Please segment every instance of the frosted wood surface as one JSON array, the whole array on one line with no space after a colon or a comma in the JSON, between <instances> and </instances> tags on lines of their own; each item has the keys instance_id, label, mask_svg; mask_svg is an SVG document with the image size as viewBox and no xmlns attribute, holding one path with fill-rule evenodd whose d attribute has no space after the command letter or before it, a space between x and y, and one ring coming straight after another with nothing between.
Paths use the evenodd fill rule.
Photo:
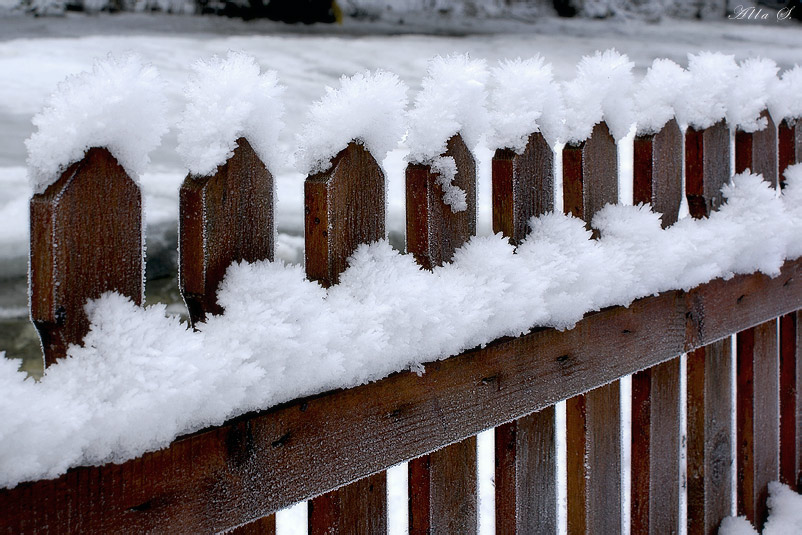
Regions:
<instances>
[{"instance_id":1,"label":"frosted wood surface","mask_svg":"<svg viewBox=\"0 0 802 535\"><path fill-rule=\"evenodd\" d=\"M31 317L42 341L46 367L65 355L69 344L80 344L90 327L84 308L87 300L100 297L104 292L115 291L129 297L137 304L142 304L144 266L142 228L142 203L140 190L107 149L91 148L82 161L72 165L41 194L34 195L30 203L31 245Z\"/></svg>"},{"instance_id":2,"label":"frosted wood surface","mask_svg":"<svg viewBox=\"0 0 802 535\"><path fill-rule=\"evenodd\" d=\"M778 128L779 177L782 185L784 182L784 171L790 165L802 161L802 120L790 121L786 119L781 122Z\"/></svg>"},{"instance_id":3,"label":"frosted wood surface","mask_svg":"<svg viewBox=\"0 0 802 535\"><path fill-rule=\"evenodd\" d=\"M802 473L802 395L802 370L800 366L802 359L802 347L800 343L802 331L799 321L799 314L796 312L782 316L779 320L780 324L780 383L779 387L780 409L780 480L795 490L800 489L800 477Z\"/></svg>"},{"instance_id":4,"label":"frosted wood surface","mask_svg":"<svg viewBox=\"0 0 802 535\"><path fill-rule=\"evenodd\" d=\"M773 187L777 187L778 168L777 149L777 128L769 113L765 111L760 115L767 119L768 124L765 129L752 133L748 133L737 130L735 138L735 172L740 173L749 169L754 173L762 175L765 181L769 182Z\"/></svg>"},{"instance_id":5,"label":"frosted wood surface","mask_svg":"<svg viewBox=\"0 0 802 535\"><path fill-rule=\"evenodd\" d=\"M274 187L273 178L245 138L240 138L231 158L212 175L203 177L187 175L180 189L179 261L181 293L189 310L191 322L195 324L204 320L207 314L219 314L224 311L217 301L217 291L228 267L234 262L245 261L274 260Z\"/></svg>"},{"instance_id":6,"label":"frosted wood surface","mask_svg":"<svg viewBox=\"0 0 802 535\"><path fill-rule=\"evenodd\" d=\"M529 138L523 154L518 154L508 149L500 149L496 151L492 161L493 233L501 232L510 238L513 244L519 244L529 232L528 222L532 217L553 211L554 207L554 152L540 133L533 133Z\"/></svg>"},{"instance_id":7,"label":"frosted wood surface","mask_svg":"<svg viewBox=\"0 0 802 535\"><path fill-rule=\"evenodd\" d=\"M729 129L723 120L710 127L699 131L691 127L686 130L685 144L686 193L691 215L696 218L705 217L713 210L717 210L722 201L721 186L730 180L731 172L730 154L731 154Z\"/></svg>"},{"instance_id":8,"label":"frosted wood surface","mask_svg":"<svg viewBox=\"0 0 802 535\"><path fill-rule=\"evenodd\" d=\"M634 141L633 184L633 200L635 204L650 204L655 212L662 214L661 218L663 229L677 221L682 195L682 135L676 120L672 119L656 134L636 137Z\"/></svg>"}]
</instances>

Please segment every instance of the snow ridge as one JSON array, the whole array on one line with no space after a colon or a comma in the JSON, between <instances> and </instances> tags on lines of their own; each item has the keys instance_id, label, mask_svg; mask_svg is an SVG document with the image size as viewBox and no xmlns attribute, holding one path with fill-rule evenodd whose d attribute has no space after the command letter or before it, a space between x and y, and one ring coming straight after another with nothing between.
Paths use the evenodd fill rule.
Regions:
<instances>
[{"instance_id":1,"label":"snow ridge","mask_svg":"<svg viewBox=\"0 0 802 535\"><path fill-rule=\"evenodd\" d=\"M748 58L740 64L728 97L727 110L727 122L739 130L750 133L765 129L768 123L767 119L761 116L761 112L766 109L770 99L776 92L776 86L779 82L777 75L779 68L773 60L762 58Z\"/></svg>"},{"instance_id":2,"label":"snow ridge","mask_svg":"<svg viewBox=\"0 0 802 535\"><path fill-rule=\"evenodd\" d=\"M654 60L644 77L636 87L633 94L638 135L657 134L675 115L675 107L690 82L690 74L672 60L658 58Z\"/></svg>"},{"instance_id":3,"label":"snow ridge","mask_svg":"<svg viewBox=\"0 0 802 535\"><path fill-rule=\"evenodd\" d=\"M678 120L681 126L690 126L697 130L708 128L726 117L728 98L739 69L733 55L726 55L719 52L701 52L695 55L688 54L688 71L690 75L690 82L681 98L677 102L676 111Z\"/></svg>"},{"instance_id":4,"label":"snow ridge","mask_svg":"<svg viewBox=\"0 0 802 535\"><path fill-rule=\"evenodd\" d=\"M67 77L50 96L43 110L32 119L37 129L26 142L28 153L29 180L35 193L42 193L69 165L82 159L88 149L95 147L106 147L135 181L149 163L149 153L158 146L164 133L168 130L166 115L167 103L163 84L156 69L134 54L115 56L110 54L106 58L96 60L91 71Z\"/></svg>"},{"instance_id":5,"label":"snow ridge","mask_svg":"<svg viewBox=\"0 0 802 535\"><path fill-rule=\"evenodd\" d=\"M389 151L395 148L405 132L404 113L407 103L407 87L395 74L382 70L358 72L351 77L341 76L339 89L327 87L326 94L311 107L307 115L307 121L297 139L300 148L296 154L296 166L301 173L308 174L326 171L330 168L330 160L354 140L364 145L378 162L383 161Z\"/></svg>"},{"instance_id":6,"label":"snow ridge","mask_svg":"<svg viewBox=\"0 0 802 535\"><path fill-rule=\"evenodd\" d=\"M199 60L192 67L193 72L185 88L186 106L178 127L178 151L191 174L205 176L213 173L233 155L237 139L245 136L268 169L275 170L280 163L280 154L278 148L278 135L283 126L284 107L280 98L286 88L279 85L276 71L271 70L261 74L259 65L253 57L241 52L229 51L225 58L214 56L208 60Z\"/></svg>"},{"instance_id":7,"label":"snow ridge","mask_svg":"<svg viewBox=\"0 0 802 535\"><path fill-rule=\"evenodd\" d=\"M71 346L67 358L48 368L41 382L27 381L14 362L0 357L0 486L13 486L22 481L61 475L72 466L125 460L167 445L175 436L215 424L239 414L330 389L354 386L452 355L503 336L516 336L536 325L570 329L585 313L672 289L688 289L714 278L756 271L777 276L784 259L802 254L802 164L788 169L788 186L780 196L758 175L738 174L724 190L727 201L707 219L683 219L666 230L648 206L607 205L592 221L602 235L595 241L581 220L556 212L531 220L532 233L516 251L502 235L475 238L456 252L453 263L423 271L410 256L395 252L386 241L359 247L337 286L326 289L304 277L303 267L277 262L232 264L217 296L226 313L212 317L195 332L175 316L166 316L164 304L141 308L122 296L109 293L86 307L92 324L82 347Z\"/></svg>"},{"instance_id":8,"label":"snow ridge","mask_svg":"<svg viewBox=\"0 0 802 535\"><path fill-rule=\"evenodd\" d=\"M802 118L802 67L796 65L793 69L789 69L783 73L779 82L775 86L775 90L770 102L770 109L775 122L779 124L782 120L787 119L791 120Z\"/></svg>"}]
</instances>

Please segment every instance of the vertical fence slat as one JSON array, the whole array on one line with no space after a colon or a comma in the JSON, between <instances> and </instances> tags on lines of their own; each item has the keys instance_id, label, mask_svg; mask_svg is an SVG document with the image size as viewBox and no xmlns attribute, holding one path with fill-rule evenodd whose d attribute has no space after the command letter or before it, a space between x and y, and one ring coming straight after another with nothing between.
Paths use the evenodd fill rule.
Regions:
<instances>
[{"instance_id":1,"label":"vertical fence slat","mask_svg":"<svg viewBox=\"0 0 802 535\"><path fill-rule=\"evenodd\" d=\"M802 358L800 347L800 329L798 312L793 312L780 318L780 480L798 491L802 486L800 479L802 475L802 368L799 364ZM802 122L784 120L779 124L778 143L780 184L784 185L784 172L787 167L802 161Z\"/></svg>"},{"instance_id":2,"label":"vertical fence slat","mask_svg":"<svg viewBox=\"0 0 802 535\"><path fill-rule=\"evenodd\" d=\"M339 276L347 266L347 259L359 245L385 238L385 179L380 166L369 152L360 145L353 142L334 157L330 170L307 177L305 184L305 252L307 276L327 287L337 283ZM309 502L309 531L311 535L366 534L385 533L387 525L386 472L381 472L314 499Z\"/></svg>"},{"instance_id":3,"label":"vertical fence slat","mask_svg":"<svg viewBox=\"0 0 802 535\"><path fill-rule=\"evenodd\" d=\"M620 384L616 381L568 400L566 408L568 489L568 534L591 533L615 534L621 532L621 481ZM589 225L594 214L608 203L618 203L617 152L616 144L604 122L595 126L589 139L578 145L567 145L563 150L563 181L564 211L582 219Z\"/></svg>"},{"instance_id":4,"label":"vertical fence slat","mask_svg":"<svg viewBox=\"0 0 802 535\"><path fill-rule=\"evenodd\" d=\"M554 153L540 132L530 135L525 151L520 155L509 149L497 149L492 161L492 186L493 232L501 232L517 245L523 240L528 232L528 223L531 218L554 210Z\"/></svg>"},{"instance_id":5,"label":"vertical fence slat","mask_svg":"<svg viewBox=\"0 0 802 535\"><path fill-rule=\"evenodd\" d=\"M410 164L406 169L407 249L423 267L430 269L450 261L456 249L463 245L476 232L476 160L458 133L447 142L447 151L441 156L453 158L458 169L452 183L466 193L467 210L455 212L444 201L444 190L428 165ZM440 533L475 533L477 528L477 444L475 436L409 462L409 530L411 534Z\"/></svg>"},{"instance_id":6,"label":"vertical fence slat","mask_svg":"<svg viewBox=\"0 0 802 535\"><path fill-rule=\"evenodd\" d=\"M768 484L778 478L778 406L777 377L778 371L776 325L775 320L738 333L737 338L737 396L736 400L737 440L737 492L738 514L746 516L757 528L761 528L767 517Z\"/></svg>"},{"instance_id":7,"label":"vertical fence slat","mask_svg":"<svg viewBox=\"0 0 802 535\"><path fill-rule=\"evenodd\" d=\"M495 431L495 470L496 532L501 533L555 533L557 529L556 508L555 410L554 406L497 427ZM520 244L527 234L529 218L554 210L554 152L540 133L530 135L525 151L521 155L505 148L495 151L492 163L493 231L503 233L515 245Z\"/></svg>"},{"instance_id":8,"label":"vertical fence slat","mask_svg":"<svg viewBox=\"0 0 802 535\"><path fill-rule=\"evenodd\" d=\"M103 148L91 148L82 160L72 165L42 193L34 195L30 203L31 247L30 265L31 273L31 317L42 341L45 365L49 366L64 356L69 345L80 343L88 330L89 324L84 308L87 299L93 299L108 291L116 291L130 298L137 304L142 304L144 267L142 232L142 204L140 190L108 150Z\"/></svg>"},{"instance_id":9,"label":"vertical fence slat","mask_svg":"<svg viewBox=\"0 0 802 535\"><path fill-rule=\"evenodd\" d=\"M680 368L680 358L675 358L632 375L631 464L631 533L679 533L679 504ZM633 199L635 203L650 203L656 212L662 213L662 227L667 227L676 222L682 197L682 134L676 121L672 119L656 134L636 137L634 141L633 186Z\"/></svg>"},{"instance_id":10,"label":"vertical fence slat","mask_svg":"<svg viewBox=\"0 0 802 535\"><path fill-rule=\"evenodd\" d=\"M767 513L768 483L777 479L779 466L779 446L778 442L779 422L777 320L773 320L737 334L736 424L737 495L738 513L743 514L760 530L766 519ZM735 142L735 171L739 173L749 169L755 173L762 173L764 180L777 187L777 140L775 124L765 110L761 115L767 118L768 126L763 130L752 133L736 131Z\"/></svg>"},{"instance_id":11,"label":"vertical fence slat","mask_svg":"<svg viewBox=\"0 0 802 535\"><path fill-rule=\"evenodd\" d=\"M245 138L239 138L232 157L217 169L215 174L207 176L186 176L180 190L179 261L180 289L188 310L192 324L204 321L207 314L219 314L224 312L217 302L217 289L231 263L237 261L253 262L266 259L272 260L274 251L273 178Z\"/></svg>"},{"instance_id":12,"label":"vertical fence slat","mask_svg":"<svg viewBox=\"0 0 802 535\"><path fill-rule=\"evenodd\" d=\"M720 522L730 514L732 490L730 471L732 463L731 400L732 370L731 339L727 338L687 354L687 480L688 533L711 535L717 532ZM686 194L691 215L696 218L706 217L721 204L720 187L730 179L730 140L728 126L722 121L706 129L699 130L689 127L685 137L685 158Z\"/></svg>"}]
</instances>

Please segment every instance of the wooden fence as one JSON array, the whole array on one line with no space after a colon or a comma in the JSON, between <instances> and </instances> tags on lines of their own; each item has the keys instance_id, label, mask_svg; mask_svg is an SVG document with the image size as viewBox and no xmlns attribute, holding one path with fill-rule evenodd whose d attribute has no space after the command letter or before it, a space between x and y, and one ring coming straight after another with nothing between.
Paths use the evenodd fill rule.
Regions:
<instances>
[{"instance_id":1,"label":"wooden fence","mask_svg":"<svg viewBox=\"0 0 802 535\"><path fill-rule=\"evenodd\" d=\"M309 499L309 530L312 535L384 533L387 529L386 468L409 460L409 533L475 533L477 528L476 433L495 427L495 527L498 533L554 533L558 525L554 403L566 400L568 533L611 534L621 532L621 462L620 379L632 373L631 533L677 533L680 528L680 407L687 405L687 533L714 533L737 495L737 510L758 525L766 520L767 483L778 478L797 490L802 469L802 407L798 309L802 308L802 260L788 261L776 279L757 274L709 282L689 291L672 291L587 315L573 330L536 329L426 366L423 376L405 371L363 386L308 397L179 438L170 447L118 465L74 468L57 479L26 483L0 491L0 526L5 533L274 532L276 510ZM48 366L64 356L67 344L80 342L88 327L83 303L113 289L141 302L143 259L140 191L106 149L92 149L31 203L31 316L42 338ZM232 158L211 177L187 177L180 191L180 284L193 324L221 311L214 294L231 261L273 259L273 179L244 138ZM372 155L355 142L334 157L330 170L307 178L305 185L306 270L309 278L334 286L356 246L385 236L384 175ZM673 120L657 134L634 139L634 198L662 212L664 227L676 222L682 197L683 145L687 200L693 217L704 217L720 205L720 186L731 177L729 130L725 123L684 134ZM455 213L444 204L442 186L428 165L409 165L406 175L408 252L426 269L445 263L476 230L475 160L458 134L445 152L457 163L456 184L467 192L469 210ZM524 237L528 218L554 209L554 153L536 132L521 155L498 149L492 163L493 227L517 245ZM618 199L616 144L603 122L585 143L563 148L563 203L565 211L589 221L597 210ZM754 134L737 132L734 149L737 171L750 167L775 185L784 168L801 159L802 127L785 122ZM687 399L680 398L680 358L687 352ZM737 355L731 359L731 336L737 334ZM731 489L731 467L737 467L736 489Z\"/></svg>"}]
</instances>

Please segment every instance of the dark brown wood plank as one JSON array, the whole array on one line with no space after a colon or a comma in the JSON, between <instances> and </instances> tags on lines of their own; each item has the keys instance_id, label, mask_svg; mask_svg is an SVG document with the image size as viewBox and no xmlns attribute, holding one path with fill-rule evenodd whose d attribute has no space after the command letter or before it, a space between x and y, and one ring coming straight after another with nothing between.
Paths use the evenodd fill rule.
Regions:
<instances>
[{"instance_id":1,"label":"dark brown wood plank","mask_svg":"<svg viewBox=\"0 0 802 535\"><path fill-rule=\"evenodd\" d=\"M735 139L735 173L741 173L748 169L757 174L762 174L764 180L770 183L773 187L777 187L778 168L777 157L777 128L769 113L764 110L761 116L767 119L767 127L762 130L751 133L736 130Z\"/></svg>"},{"instance_id":2,"label":"dark brown wood plank","mask_svg":"<svg viewBox=\"0 0 802 535\"><path fill-rule=\"evenodd\" d=\"M275 231L273 214L274 198L273 177L245 138L239 138L232 157L224 164L218 167L215 174L206 176L187 176L180 189L179 262L179 279L182 296L187 306L192 324L204 321L207 314L219 314L224 311L217 301L217 289L231 263L241 261L273 260Z\"/></svg>"},{"instance_id":3,"label":"dark brown wood plank","mask_svg":"<svg viewBox=\"0 0 802 535\"><path fill-rule=\"evenodd\" d=\"M332 159L332 165L328 171L308 177L305 182L305 247L306 271L309 278L318 281L325 287L337 284L340 274L347 268L347 259L360 244L373 242L385 238L385 227L384 174L375 159L362 145L352 142Z\"/></svg>"},{"instance_id":4,"label":"dark brown wood plank","mask_svg":"<svg viewBox=\"0 0 802 535\"><path fill-rule=\"evenodd\" d=\"M495 428L495 487L496 509L496 532L505 534L556 533L557 525L555 418L555 407L551 406Z\"/></svg>"},{"instance_id":5,"label":"dark brown wood plank","mask_svg":"<svg viewBox=\"0 0 802 535\"><path fill-rule=\"evenodd\" d=\"M555 533L557 528L556 519L555 407L549 407L538 412L495 428L495 470L496 532L501 533ZM531 218L554 210L554 152L540 133L531 134L522 155L507 149L497 149L492 162L493 232L501 232L515 245L520 244L528 232L528 222Z\"/></svg>"},{"instance_id":6,"label":"dark brown wood plank","mask_svg":"<svg viewBox=\"0 0 802 535\"><path fill-rule=\"evenodd\" d=\"M730 133L727 125L723 120L710 127L702 130L697 130L690 126L686 131L685 143L686 196L688 201L690 214L697 218L706 217L712 210L717 210L722 201L721 186L729 181L731 176L730 147Z\"/></svg>"},{"instance_id":7,"label":"dark brown wood plank","mask_svg":"<svg viewBox=\"0 0 802 535\"><path fill-rule=\"evenodd\" d=\"M679 506L680 364L679 357L651 368L640 371L632 376L631 456L631 532L663 534L679 533ZM676 222L682 197L682 135L676 121L672 119L656 134L636 137L634 141L633 184L633 202L651 204L654 211L662 213L661 223L664 228Z\"/></svg>"},{"instance_id":8,"label":"dark brown wood plank","mask_svg":"<svg viewBox=\"0 0 802 535\"><path fill-rule=\"evenodd\" d=\"M737 334L737 395L736 399L737 445L736 451L737 467L737 494L738 514L745 516L760 530L768 515L767 500L769 483L778 479L779 449L778 441L779 421L777 324L775 319Z\"/></svg>"},{"instance_id":9,"label":"dark brown wood plank","mask_svg":"<svg viewBox=\"0 0 802 535\"><path fill-rule=\"evenodd\" d=\"M802 474L802 395L802 372L799 365L802 360L802 345L800 345L800 336L799 313L795 312L781 317L779 342L780 346L780 381L779 388L780 410L780 481L788 485L793 489L798 491Z\"/></svg>"},{"instance_id":10,"label":"dark brown wood plank","mask_svg":"<svg viewBox=\"0 0 802 535\"><path fill-rule=\"evenodd\" d=\"M778 128L778 157L779 165L778 169L781 185L784 185L785 178L784 173L788 166L802 161L802 121L785 119L780 124Z\"/></svg>"},{"instance_id":11,"label":"dark brown wood plank","mask_svg":"<svg viewBox=\"0 0 802 535\"><path fill-rule=\"evenodd\" d=\"M620 513L621 507L621 473L620 384L616 381L567 401L566 424L567 465L568 527L569 534L592 533L617 533L621 531ZM607 204L618 203L618 171L616 143L604 122L595 125L590 138L578 145L567 145L563 150L563 187L564 211L584 220L589 227L594 215Z\"/></svg>"},{"instance_id":12,"label":"dark brown wood plank","mask_svg":"<svg viewBox=\"0 0 802 535\"><path fill-rule=\"evenodd\" d=\"M651 204L653 211L662 214L661 220L663 228L670 226L677 220L682 197L682 134L676 121L672 119L656 134L639 136L634 139L633 168L633 203Z\"/></svg>"},{"instance_id":13,"label":"dark brown wood plank","mask_svg":"<svg viewBox=\"0 0 802 535\"><path fill-rule=\"evenodd\" d=\"M425 374L397 373L374 383L302 399L258 413L250 413L224 425L181 438L169 448L115 466L75 468L61 477L0 490L0 533L29 533L48 525L68 526L73 533L145 532L199 532L220 531L276 511L481 432L645 368L802 307L802 260L788 261L776 279L758 274L713 281L688 292L674 291L636 301L628 308L616 307L590 314L571 330L539 329L516 339L502 339L462 355L425 365ZM726 372L720 382L707 375L707 388L729 394ZM728 412L712 422L710 446L716 445L714 429L729 426ZM729 463L722 482L709 477L709 482L724 485L729 481ZM693 413L689 408L689 448L693 447L691 420ZM729 452L729 440L721 448Z\"/></svg>"},{"instance_id":14,"label":"dark brown wood plank","mask_svg":"<svg viewBox=\"0 0 802 535\"><path fill-rule=\"evenodd\" d=\"M493 233L501 232L510 238L512 244L519 245L529 232L528 222L531 218L554 210L554 152L541 133L532 133L522 154L518 154L508 149L496 149L492 162L492 185Z\"/></svg>"},{"instance_id":15,"label":"dark brown wood plank","mask_svg":"<svg viewBox=\"0 0 802 535\"><path fill-rule=\"evenodd\" d=\"M415 256L417 262L427 269L450 262L456 249L463 245L469 237L476 233L476 166L475 159L459 134L451 137L447 144L447 151L441 156L454 158L458 170L452 183L466 192L467 210L454 212L451 207L443 202L443 188L437 181L438 175L432 172L430 165L410 164L406 170L407 251Z\"/></svg>"},{"instance_id":16,"label":"dark brown wood plank","mask_svg":"<svg viewBox=\"0 0 802 535\"><path fill-rule=\"evenodd\" d=\"M64 356L69 344L79 344L90 327L84 308L87 300L98 298L105 292L116 291L130 298L139 306L142 302L144 265L142 227L142 205L140 189L106 148L91 148L81 161L73 164L41 194L34 195L30 202L31 247L30 264L31 318L39 334L44 352L45 365L49 366Z\"/></svg>"},{"instance_id":17,"label":"dark brown wood plank","mask_svg":"<svg viewBox=\"0 0 802 535\"><path fill-rule=\"evenodd\" d=\"M228 535L275 535L276 531L276 519L275 515L269 515L240 526L226 532Z\"/></svg>"},{"instance_id":18,"label":"dark brown wood plank","mask_svg":"<svg viewBox=\"0 0 802 535\"><path fill-rule=\"evenodd\" d=\"M716 535L720 522L730 514L732 490L730 469L732 461L731 442L731 369L732 363L730 338L725 339L698 349L687 355L687 478L688 534Z\"/></svg>"},{"instance_id":19,"label":"dark brown wood plank","mask_svg":"<svg viewBox=\"0 0 802 535\"><path fill-rule=\"evenodd\" d=\"M461 136L457 134L447 142L447 151L441 156L453 158L458 169L452 183L466 192L467 210L455 212L444 201L443 187L436 181L438 177L428 165L410 164L406 171L407 252L413 255L418 263L427 269L442 265L452 259L455 251L469 240L476 232L476 162ZM411 534L438 533L475 533L478 527L476 474L477 470L476 437L470 437L466 440L448 446L429 455L425 455L409 462L409 530Z\"/></svg>"},{"instance_id":20,"label":"dark brown wood plank","mask_svg":"<svg viewBox=\"0 0 802 535\"><path fill-rule=\"evenodd\" d=\"M373 156L362 145L352 142L333 158L329 170L308 177L305 182L305 263L307 276L327 287L337 283L340 275L347 268L347 259L360 244L375 242L385 237L385 181L383 172ZM310 534L363 534L384 533L386 529L386 472L380 472L311 500L309 506Z\"/></svg>"}]
</instances>

